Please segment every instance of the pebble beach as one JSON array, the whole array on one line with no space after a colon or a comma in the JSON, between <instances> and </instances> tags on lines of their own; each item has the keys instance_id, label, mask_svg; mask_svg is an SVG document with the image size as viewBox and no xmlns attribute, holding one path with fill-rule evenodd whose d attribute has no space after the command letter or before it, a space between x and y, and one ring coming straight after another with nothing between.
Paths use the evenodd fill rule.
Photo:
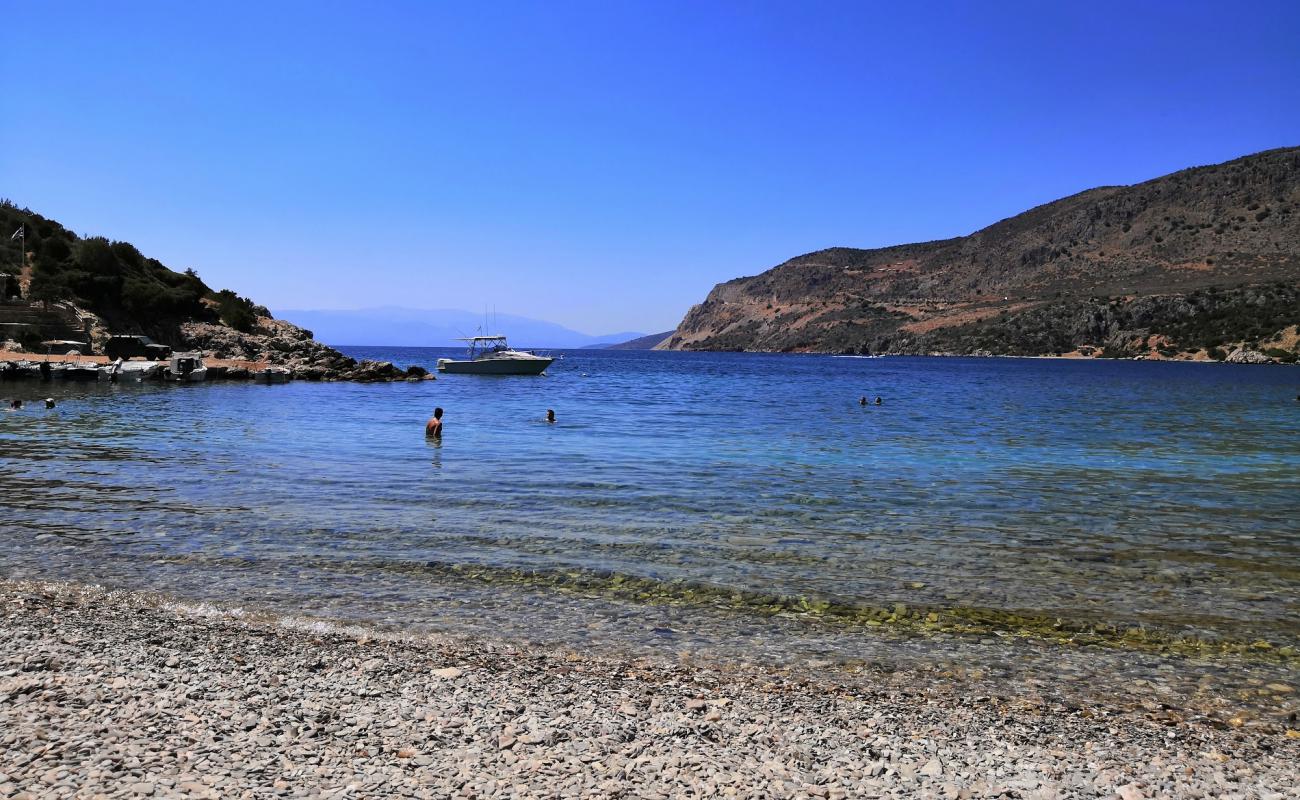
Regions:
<instances>
[{"instance_id":1,"label":"pebble beach","mask_svg":"<svg viewBox=\"0 0 1300 800\"><path fill-rule=\"evenodd\" d=\"M894 680L876 689L753 669L611 658L476 639L415 637L296 620L246 617L209 606L180 605L158 597L65 583L5 582L0 594L0 797L520 797L740 797L1285 798L1300 797L1300 741L1294 733L1235 728L1208 720L1157 718L1147 712L1018 704L932 682Z\"/></svg>"}]
</instances>

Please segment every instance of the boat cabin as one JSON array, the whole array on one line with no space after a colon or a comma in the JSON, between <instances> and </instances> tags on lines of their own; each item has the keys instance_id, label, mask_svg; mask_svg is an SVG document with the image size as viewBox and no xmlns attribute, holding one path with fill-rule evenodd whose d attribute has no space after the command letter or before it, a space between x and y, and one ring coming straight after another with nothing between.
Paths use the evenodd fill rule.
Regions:
<instances>
[{"instance_id":1,"label":"boat cabin","mask_svg":"<svg viewBox=\"0 0 1300 800\"><path fill-rule=\"evenodd\" d=\"M186 376L195 371L203 367L203 362L202 358L199 354L189 353L173 355L170 360L169 367L171 375L176 376Z\"/></svg>"},{"instance_id":2,"label":"boat cabin","mask_svg":"<svg viewBox=\"0 0 1300 800\"><path fill-rule=\"evenodd\" d=\"M491 336L476 336L456 339L467 343L469 352L467 357L474 359L492 353L506 352L509 348L505 335L493 335Z\"/></svg>"}]
</instances>

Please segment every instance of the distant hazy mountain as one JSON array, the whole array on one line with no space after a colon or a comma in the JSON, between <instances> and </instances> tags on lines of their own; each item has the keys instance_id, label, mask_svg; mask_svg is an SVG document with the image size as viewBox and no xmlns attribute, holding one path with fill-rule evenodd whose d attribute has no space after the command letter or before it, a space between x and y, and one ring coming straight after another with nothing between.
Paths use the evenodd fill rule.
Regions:
<instances>
[{"instance_id":1,"label":"distant hazy mountain","mask_svg":"<svg viewBox=\"0 0 1300 800\"><path fill-rule=\"evenodd\" d=\"M424 310L395 307L380 307L354 310L274 310L275 316L311 330L317 340L334 345L417 346L458 346L457 337L491 334L507 335L512 346L524 347L578 348L594 345L613 344L643 335L637 332L621 332L598 336L581 333L554 323L507 314L495 314L487 331L483 314L453 309Z\"/></svg>"}]
</instances>

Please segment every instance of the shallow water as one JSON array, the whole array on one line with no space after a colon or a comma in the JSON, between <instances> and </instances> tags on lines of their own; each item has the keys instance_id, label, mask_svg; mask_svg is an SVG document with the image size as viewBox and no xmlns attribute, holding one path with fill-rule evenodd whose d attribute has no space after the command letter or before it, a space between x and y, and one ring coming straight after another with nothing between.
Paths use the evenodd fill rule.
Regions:
<instances>
[{"instance_id":1,"label":"shallow water","mask_svg":"<svg viewBox=\"0 0 1300 800\"><path fill-rule=\"evenodd\" d=\"M56 396L59 407L0 414L1 576L71 579L418 630L482 633L574 646L780 664L913 666L993 676L1024 686L1065 684L1179 706L1200 703L1270 715L1293 713L1295 695L1267 687L1300 685L1300 369L1164 363L570 351L542 377L449 376L425 383L153 386L0 383L0 397ZM441 350L350 348L350 354L432 366ZM442 444L425 441L421 427L436 404L447 410ZM885 403L861 407L863 394Z\"/></svg>"}]
</instances>

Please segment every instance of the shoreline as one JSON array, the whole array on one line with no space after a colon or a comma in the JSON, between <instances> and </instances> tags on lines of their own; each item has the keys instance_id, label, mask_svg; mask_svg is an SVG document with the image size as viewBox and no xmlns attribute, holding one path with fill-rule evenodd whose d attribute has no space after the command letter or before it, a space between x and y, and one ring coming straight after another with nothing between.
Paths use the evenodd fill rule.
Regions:
<instances>
[{"instance_id":1,"label":"shoreline","mask_svg":"<svg viewBox=\"0 0 1300 800\"><path fill-rule=\"evenodd\" d=\"M1270 733L1105 709L1038 707L963 692L952 684L849 686L773 672L603 657L470 638L406 637L322 623L233 615L208 606L170 603L151 595L70 584L0 581L0 797L73 796L338 796L483 797L626 796L853 797L872 796L1169 797L1294 797L1300 759L1300 733Z\"/></svg>"},{"instance_id":2,"label":"shoreline","mask_svg":"<svg viewBox=\"0 0 1300 800\"><path fill-rule=\"evenodd\" d=\"M1041 354L1037 355L946 353L937 352L919 353L907 353L895 352L872 354L858 354L828 351L800 350L783 351L771 350L738 350L666 349L659 352L704 353L737 353L775 355L810 355L865 359L886 358L943 358L1040 360L1082 362L1126 362L1135 361L1157 363L1190 364L1215 364L1235 366L1276 366L1291 367L1300 366L1300 361L1289 363L1277 360L1257 362L1218 360L1210 358L1193 358L1185 359L1143 355L1117 358L1069 353L1058 355Z\"/></svg>"},{"instance_id":3,"label":"shoreline","mask_svg":"<svg viewBox=\"0 0 1300 800\"><path fill-rule=\"evenodd\" d=\"M413 382L438 380L436 375L425 368L413 365L403 369L390 362L364 360L357 362L351 371L343 375L330 376L309 371L300 375L288 367L269 360L203 356L199 359L210 375L204 382L238 381L254 381L257 372L271 368L282 369L286 377L312 382L352 382L363 383L386 382ZM21 363L81 365L99 367L112 363L105 355L46 355L0 350L0 367ZM12 375L0 368L0 380L24 383L33 380L43 383L50 381L30 378L21 373ZM159 383L166 382L160 377L148 379L142 383Z\"/></svg>"}]
</instances>

